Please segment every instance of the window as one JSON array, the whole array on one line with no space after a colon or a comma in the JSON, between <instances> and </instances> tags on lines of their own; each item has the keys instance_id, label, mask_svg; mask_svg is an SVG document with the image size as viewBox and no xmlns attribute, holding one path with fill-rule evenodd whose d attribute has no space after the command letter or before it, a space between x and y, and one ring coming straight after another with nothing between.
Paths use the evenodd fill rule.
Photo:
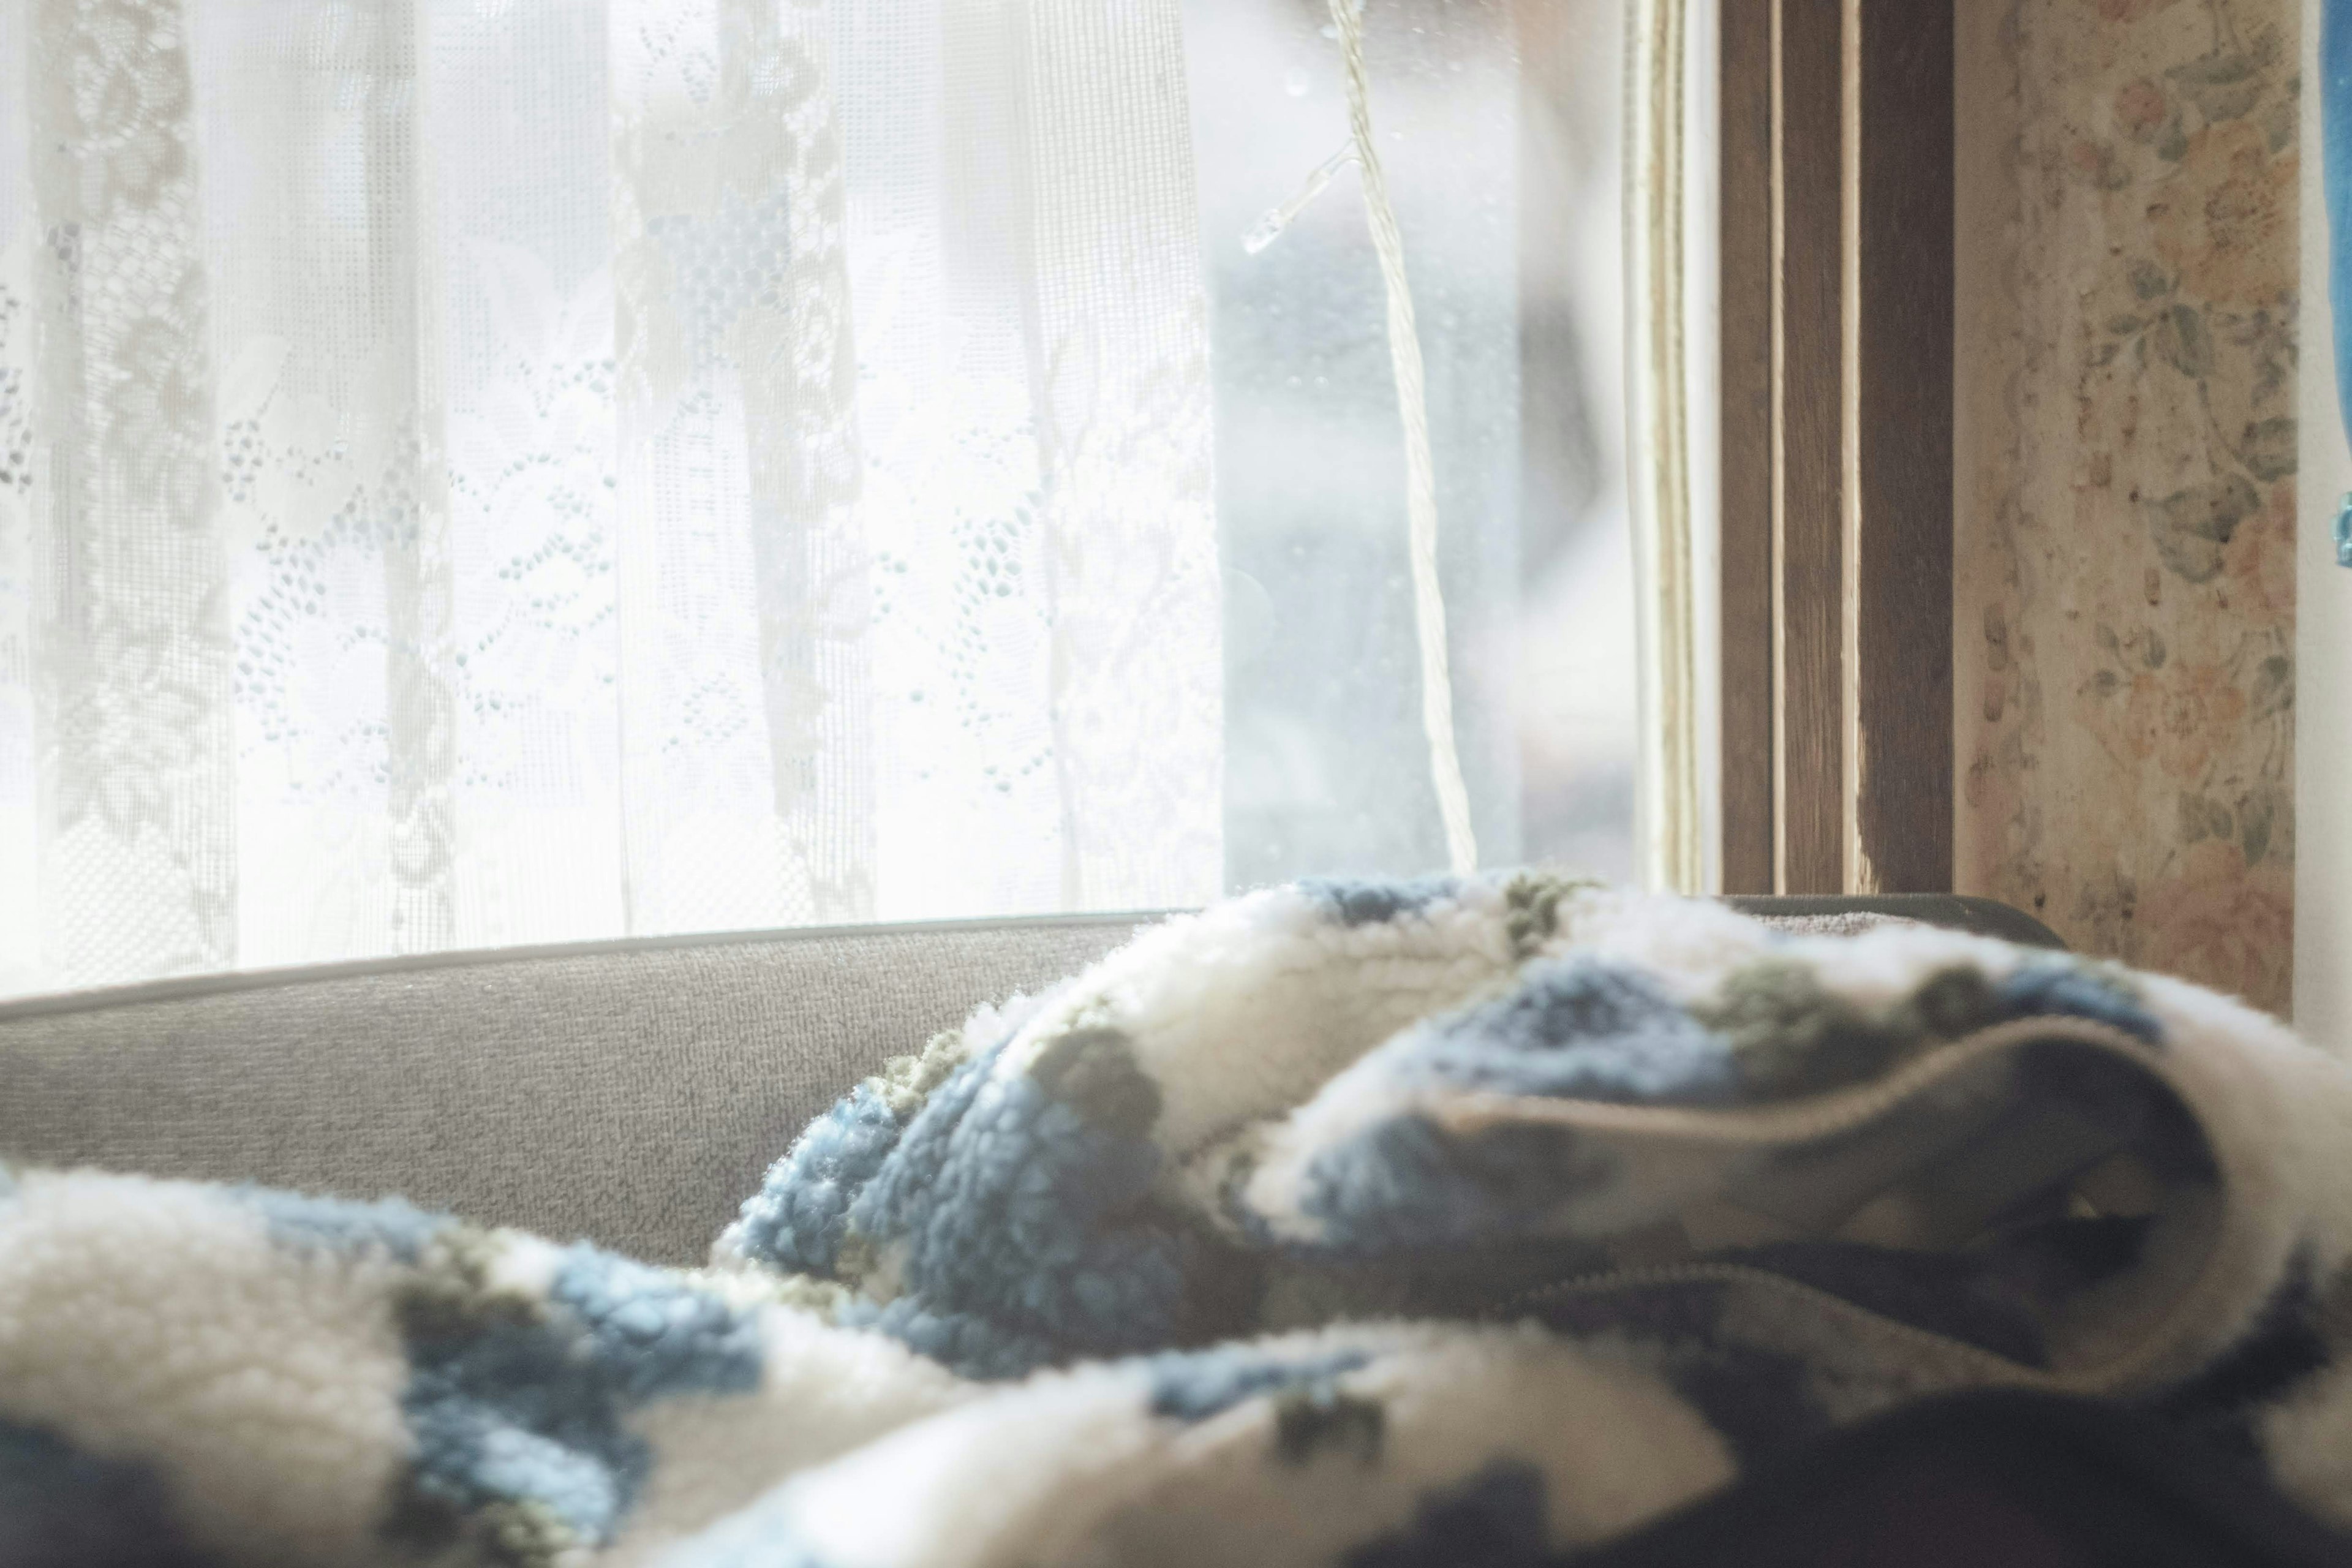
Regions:
<instances>
[{"instance_id":1,"label":"window","mask_svg":"<svg viewBox=\"0 0 2352 1568\"><path fill-rule=\"evenodd\" d=\"M1357 184L1334 26L1308 0L543 0L494 6L466 0L137 0L142 28L111 30L75 7L0 7L0 991L428 950L740 927L1168 906L1298 873L1435 869L1447 858L1432 783L1384 291ZM1372 125L1394 198L1424 354L1456 736L1481 860L1631 868L1633 604L1622 468L1617 5L1374 0L1363 11ZM1322 169L1332 175L1267 244L1244 246Z\"/></svg>"},{"instance_id":2,"label":"window","mask_svg":"<svg viewBox=\"0 0 2352 1568\"><path fill-rule=\"evenodd\" d=\"M1624 520L1618 100L1620 5L1402 0L1366 11L1375 113L1404 239L1428 375L1458 735L1483 862L1557 858L1619 877L1632 871L1633 596ZM1204 252L1210 258L1220 528L1227 580L1226 868L1230 887L1338 869L1431 870L1447 859L1422 730L1403 481L1381 280L1351 171L1304 208L1277 241L1250 255L1242 237L1349 141L1345 103L1328 15L1310 0L1189 0L1187 15Z\"/></svg>"}]
</instances>

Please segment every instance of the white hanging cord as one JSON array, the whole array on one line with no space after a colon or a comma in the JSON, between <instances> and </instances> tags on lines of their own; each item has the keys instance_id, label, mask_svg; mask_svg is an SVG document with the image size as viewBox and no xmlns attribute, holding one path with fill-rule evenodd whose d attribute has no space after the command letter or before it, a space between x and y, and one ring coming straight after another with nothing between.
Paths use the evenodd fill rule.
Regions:
<instances>
[{"instance_id":1,"label":"white hanging cord","mask_svg":"<svg viewBox=\"0 0 2352 1568\"><path fill-rule=\"evenodd\" d=\"M1357 151L1352 142L1311 172L1299 192L1288 202L1265 213L1241 241L1245 253L1255 256L1271 245L1317 196L1328 186L1339 169L1357 159Z\"/></svg>"},{"instance_id":2,"label":"white hanging cord","mask_svg":"<svg viewBox=\"0 0 2352 1568\"><path fill-rule=\"evenodd\" d=\"M1389 338L1405 446L1409 541L1421 666L1423 728L1453 872L1465 876L1476 868L1477 852L1454 733L1444 602L1437 564L1437 518L1423 370L1400 234L1373 138L1358 0L1328 0L1341 48L1353 140L1371 235L1386 287ZM1291 212L1322 187L1312 179ZM1336 173L1338 159L1324 167ZM1323 184L1331 176L1318 170Z\"/></svg>"}]
</instances>

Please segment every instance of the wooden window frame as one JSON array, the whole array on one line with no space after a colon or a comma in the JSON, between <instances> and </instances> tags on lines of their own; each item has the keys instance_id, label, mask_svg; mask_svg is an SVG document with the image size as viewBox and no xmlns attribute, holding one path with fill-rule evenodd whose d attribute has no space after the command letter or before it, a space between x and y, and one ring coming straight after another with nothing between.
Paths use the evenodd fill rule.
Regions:
<instances>
[{"instance_id":1,"label":"wooden window frame","mask_svg":"<svg viewBox=\"0 0 2352 1568\"><path fill-rule=\"evenodd\" d=\"M1953 889L1954 720L1952 693L1954 208L1953 0L1720 0L1720 889L1727 893L1942 892Z\"/></svg>"}]
</instances>

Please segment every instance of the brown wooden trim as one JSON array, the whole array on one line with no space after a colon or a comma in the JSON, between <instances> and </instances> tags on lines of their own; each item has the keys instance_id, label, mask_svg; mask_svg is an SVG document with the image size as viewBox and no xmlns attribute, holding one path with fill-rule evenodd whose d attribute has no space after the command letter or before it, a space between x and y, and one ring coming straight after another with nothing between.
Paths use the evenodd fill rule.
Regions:
<instances>
[{"instance_id":1,"label":"brown wooden trim","mask_svg":"<svg viewBox=\"0 0 2352 1568\"><path fill-rule=\"evenodd\" d=\"M1836 0L1780 0L1776 11L1773 99L1776 282L1775 532L1778 696L1776 892L1843 892L1843 607L1844 450L1843 427L1844 118L1842 10Z\"/></svg>"},{"instance_id":2,"label":"brown wooden trim","mask_svg":"<svg viewBox=\"0 0 2352 1568\"><path fill-rule=\"evenodd\" d=\"M1722 0L1721 886L1728 892L1942 891L1951 883L1952 0Z\"/></svg>"},{"instance_id":3,"label":"brown wooden trim","mask_svg":"<svg viewBox=\"0 0 2352 1568\"><path fill-rule=\"evenodd\" d=\"M1769 894L1775 890L1775 714L1773 661L1773 281L1770 180L1772 133L1770 0L1720 0L1720 184L1719 213L1720 363L1720 887L1726 893Z\"/></svg>"},{"instance_id":4,"label":"brown wooden trim","mask_svg":"<svg viewBox=\"0 0 2352 1568\"><path fill-rule=\"evenodd\" d=\"M1850 892L1942 892L1954 886L1953 579L1955 235L1954 0L1863 0L1860 44L1859 291L1858 372L1860 508L1856 684L1859 868L1847 879Z\"/></svg>"}]
</instances>

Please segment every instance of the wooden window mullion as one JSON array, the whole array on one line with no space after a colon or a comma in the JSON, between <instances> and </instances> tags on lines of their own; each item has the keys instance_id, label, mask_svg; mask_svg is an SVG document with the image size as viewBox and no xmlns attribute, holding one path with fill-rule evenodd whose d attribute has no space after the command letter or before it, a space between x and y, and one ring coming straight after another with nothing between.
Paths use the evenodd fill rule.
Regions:
<instances>
[{"instance_id":1,"label":"wooden window mullion","mask_svg":"<svg viewBox=\"0 0 2352 1568\"><path fill-rule=\"evenodd\" d=\"M1722 885L1726 892L1948 891L1951 884L1951 15L1944 0L1721 0L1722 58Z\"/></svg>"}]
</instances>

